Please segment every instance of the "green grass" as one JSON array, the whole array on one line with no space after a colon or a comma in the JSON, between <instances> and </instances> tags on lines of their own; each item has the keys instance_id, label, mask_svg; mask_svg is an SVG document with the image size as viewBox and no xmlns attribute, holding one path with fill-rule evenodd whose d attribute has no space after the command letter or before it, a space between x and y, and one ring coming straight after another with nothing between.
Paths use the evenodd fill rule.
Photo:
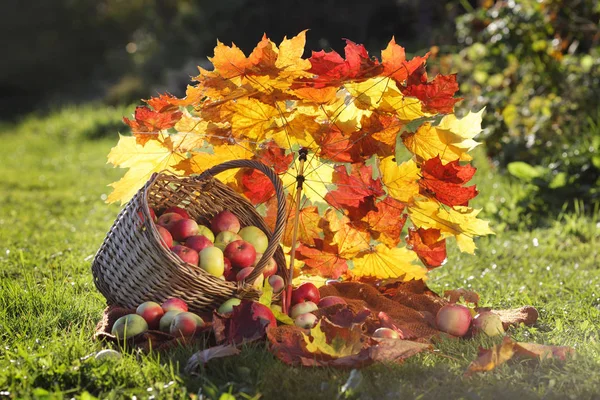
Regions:
<instances>
[{"instance_id":1,"label":"green grass","mask_svg":"<svg viewBox=\"0 0 600 400\"><path fill-rule=\"evenodd\" d=\"M499 341L491 338L441 342L435 352L412 357L402 365L377 365L354 372L353 389L342 390L352 372L327 369L290 368L275 360L262 344L246 347L240 356L211 361L206 368L193 375L183 374L183 366L193 350L184 348L171 353L145 355L130 351L119 361L97 362L90 356L103 347L91 338L105 302L94 286L89 265L120 207L104 204L109 188L105 186L123 173L104 164L107 152L116 142L116 135L104 137L106 127L117 126L120 116L132 110L97 110L87 107L85 119L95 121L80 129L79 109L71 109L44 119L32 118L15 127L6 127L0 134L0 283L0 398L26 399L31 398L189 398L201 392L205 398L219 398L222 393L232 393L237 397L317 399L353 398L376 399L420 398L579 399L600 398L600 255L600 223L584 212L556 215L546 227L528 231L498 230L498 235L480 239L476 256L461 254L451 244L448 264L432 273L428 284L439 293L448 288L467 287L480 293L483 305L498 307L536 306L541 314L536 326L513 329L510 334L518 340L576 347L576 357L566 362L511 362L489 373L466 378L462 375L479 348ZM507 205L519 187L499 176L479 157L479 205L487 209L497 201ZM495 221L493 226L503 228L497 215L482 215Z\"/></svg>"}]
</instances>

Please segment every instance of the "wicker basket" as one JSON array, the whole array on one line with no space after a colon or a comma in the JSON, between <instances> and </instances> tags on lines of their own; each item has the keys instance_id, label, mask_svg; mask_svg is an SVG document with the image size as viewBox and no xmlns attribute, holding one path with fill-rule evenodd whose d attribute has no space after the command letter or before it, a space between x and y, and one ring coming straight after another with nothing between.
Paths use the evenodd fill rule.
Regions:
<instances>
[{"instance_id":1,"label":"wicker basket","mask_svg":"<svg viewBox=\"0 0 600 400\"><path fill-rule=\"evenodd\" d=\"M196 177L180 177L167 173L154 174L119 214L96 255L92 264L95 287L107 298L107 304L133 308L146 301L162 302L170 297L179 297L187 303L191 311L198 312L210 311L231 297L256 299L261 292L251 285L262 272L269 258L273 256L278 266L278 273L286 279L287 274L284 254L279 244L286 222L285 197L281 181L274 171L260 162L249 160L235 160L215 166ZM190 216L201 224L209 224L210 219L223 210L229 210L238 216L242 226L254 225L263 230L269 238L269 244L256 268L243 282L228 282L209 274L200 268L184 262L170 251L162 242L156 226L151 220L149 208L163 209L172 206L183 206ZM233 168L254 168L264 173L274 185L278 202L276 226L273 233L251 203L213 176L219 173Z\"/></svg>"}]
</instances>

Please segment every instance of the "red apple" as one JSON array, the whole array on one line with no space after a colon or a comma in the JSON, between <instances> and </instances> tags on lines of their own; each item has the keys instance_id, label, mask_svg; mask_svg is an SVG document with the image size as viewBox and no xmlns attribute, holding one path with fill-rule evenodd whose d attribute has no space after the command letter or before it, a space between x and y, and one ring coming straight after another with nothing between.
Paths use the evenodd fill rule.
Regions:
<instances>
[{"instance_id":1,"label":"red apple","mask_svg":"<svg viewBox=\"0 0 600 400\"><path fill-rule=\"evenodd\" d=\"M225 256L224 258L224 271L223 275L227 281L236 281L236 275L238 271L231 266L231 262Z\"/></svg>"},{"instance_id":2,"label":"red apple","mask_svg":"<svg viewBox=\"0 0 600 400\"><path fill-rule=\"evenodd\" d=\"M212 219L211 224L211 230L216 234L225 231L230 231L236 233L240 230L240 222L238 218L231 211L225 210L218 214Z\"/></svg>"},{"instance_id":3,"label":"red apple","mask_svg":"<svg viewBox=\"0 0 600 400\"><path fill-rule=\"evenodd\" d=\"M204 248L199 254L200 256L200 261L199 266L204 270L210 274L217 277L224 275L225 267L225 263L223 253L219 248L212 246Z\"/></svg>"},{"instance_id":4,"label":"red apple","mask_svg":"<svg viewBox=\"0 0 600 400\"><path fill-rule=\"evenodd\" d=\"M230 260L233 267L240 268L245 268L250 266L254 263L256 256L256 252L254 248L250 243L243 240L237 240L232 242L227 245L224 251L224 256Z\"/></svg>"},{"instance_id":5,"label":"red apple","mask_svg":"<svg viewBox=\"0 0 600 400\"><path fill-rule=\"evenodd\" d=\"M163 213L163 214L172 213L176 213L180 215L185 219L190 219L190 217L186 210L180 207L176 206L174 206L167 208Z\"/></svg>"},{"instance_id":6,"label":"red apple","mask_svg":"<svg viewBox=\"0 0 600 400\"><path fill-rule=\"evenodd\" d=\"M188 311L188 305L182 300L178 298L169 298L161 304L162 309L166 312L174 310L184 311Z\"/></svg>"},{"instance_id":7,"label":"red apple","mask_svg":"<svg viewBox=\"0 0 600 400\"><path fill-rule=\"evenodd\" d=\"M253 319L260 319L268 321L268 327L276 327L277 323L276 319L273 313L270 308L258 302L254 302L253 309Z\"/></svg>"},{"instance_id":8,"label":"red apple","mask_svg":"<svg viewBox=\"0 0 600 400\"><path fill-rule=\"evenodd\" d=\"M242 239L251 243L254 247L258 253L264 253L268 246L268 236L259 228L255 226L247 226L238 231L238 233Z\"/></svg>"},{"instance_id":9,"label":"red apple","mask_svg":"<svg viewBox=\"0 0 600 400\"><path fill-rule=\"evenodd\" d=\"M389 328L383 327L376 329L373 334L372 337L379 338L386 338L399 339L400 335L394 330Z\"/></svg>"},{"instance_id":10,"label":"red apple","mask_svg":"<svg viewBox=\"0 0 600 400\"><path fill-rule=\"evenodd\" d=\"M157 221L157 217L154 209L150 208L149 209L149 213L153 222Z\"/></svg>"},{"instance_id":11,"label":"red apple","mask_svg":"<svg viewBox=\"0 0 600 400\"><path fill-rule=\"evenodd\" d=\"M336 304L347 304L347 302L342 298L338 296L327 296L322 298L321 298L319 302L318 303L318 307L320 308L324 308L332 306Z\"/></svg>"},{"instance_id":12,"label":"red apple","mask_svg":"<svg viewBox=\"0 0 600 400\"><path fill-rule=\"evenodd\" d=\"M174 309L169 311L168 311L164 314L159 323L159 329L160 331L169 333L170 331L170 326L175 316L186 311L183 311L179 309Z\"/></svg>"},{"instance_id":13,"label":"red apple","mask_svg":"<svg viewBox=\"0 0 600 400\"><path fill-rule=\"evenodd\" d=\"M171 226L177 221L185 219L182 216L176 213L166 213L168 214L163 214L159 217L156 224L164 227L168 230L170 231Z\"/></svg>"},{"instance_id":14,"label":"red apple","mask_svg":"<svg viewBox=\"0 0 600 400\"><path fill-rule=\"evenodd\" d=\"M241 281L247 278L254 269L253 267L248 267L241 269L236 275L236 281Z\"/></svg>"},{"instance_id":15,"label":"red apple","mask_svg":"<svg viewBox=\"0 0 600 400\"><path fill-rule=\"evenodd\" d=\"M175 240L180 241L185 241L187 238L198 234L199 230L198 225L195 220L189 219L183 219L174 222L170 227L169 230Z\"/></svg>"},{"instance_id":16,"label":"red apple","mask_svg":"<svg viewBox=\"0 0 600 400\"><path fill-rule=\"evenodd\" d=\"M171 335L184 337L187 336L192 336L196 331L200 327L204 326L204 322L202 318L194 313L188 312L181 312L174 317L170 325L170 329L169 330Z\"/></svg>"},{"instance_id":17,"label":"red apple","mask_svg":"<svg viewBox=\"0 0 600 400\"><path fill-rule=\"evenodd\" d=\"M169 249L173 247L173 240L172 236L168 230L162 226L158 225L157 224L157 229L163 241L167 248L169 248Z\"/></svg>"},{"instance_id":18,"label":"red apple","mask_svg":"<svg viewBox=\"0 0 600 400\"><path fill-rule=\"evenodd\" d=\"M460 337L465 335L468 331L471 323L472 317L470 309L466 306L455 304L449 304L442 307L438 312L436 318L436 324L441 331Z\"/></svg>"},{"instance_id":19,"label":"red apple","mask_svg":"<svg viewBox=\"0 0 600 400\"><path fill-rule=\"evenodd\" d=\"M263 269L262 274L265 278L267 278L276 274L278 269L277 263L276 262L272 256L267 262L267 263Z\"/></svg>"},{"instance_id":20,"label":"red apple","mask_svg":"<svg viewBox=\"0 0 600 400\"><path fill-rule=\"evenodd\" d=\"M180 245L176 245L170 250L175 254L183 261L194 265L198 266L199 260L199 253L194 250L184 246Z\"/></svg>"},{"instance_id":21,"label":"red apple","mask_svg":"<svg viewBox=\"0 0 600 400\"><path fill-rule=\"evenodd\" d=\"M281 276L277 275L273 275L269 277L268 276L268 281L272 288L274 293L278 293L282 291L283 290L285 286L285 282L283 278Z\"/></svg>"},{"instance_id":22,"label":"red apple","mask_svg":"<svg viewBox=\"0 0 600 400\"><path fill-rule=\"evenodd\" d=\"M224 250L228 244L234 241L238 240L242 240L240 236L237 233L229 231L223 231L219 233L218 233L216 237L215 236L214 246L219 248L224 251Z\"/></svg>"},{"instance_id":23,"label":"red apple","mask_svg":"<svg viewBox=\"0 0 600 400\"><path fill-rule=\"evenodd\" d=\"M149 208L149 212L151 219L151 221L156 222L156 215L153 209L151 208ZM141 221L144 222L145 219L142 211L138 211L138 213L137 213Z\"/></svg>"},{"instance_id":24,"label":"red apple","mask_svg":"<svg viewBox=\"0 0 600 400\"><path fill-rule=\"evenodd\" d=\"M217 312L221 314L228 314L232 312L233 312L233 307L234 307L241 304L241 300L238 298L233 298L229 299L221 304L222 305L218 308Z\"/></svg>"},{"instance_id":25,"label":"red apple","mask_svg":"<svg viewBox=\"0 0 600 400\"><path fill-rule=\"evenodd\" d=\"M491 337L501 335L503 335L505 332L500 316L492 312L488 311L484 311L476 315L473 319L472 323L473 329L475 333L483 333Z\"/></svg>"},{"instance_id":26,"label":"red apple","mask_svg":"<svg viewBox=\"0 0 600 400\"><path fill-rule=\"evenodd\" d=\"M186 238L185 242L185 246L193 249L199 252L204 249L204 248L213 246L213 242L208 238L204 235L196 235Z\"/></svg>"},{"instance_id":27,"label":"red apple","mask_svg":"<svg viewBox=\"0 0 600 400\"><path fill-rule=\"evenodd\" d=\"M294 319L294 325L305 329L310 329L314 327L317 321L317 317L314 314L310 313L306 313L298 316Z\"/></svg>"},{"instance_id":28,"label":"red apple","mask_svg":"<svg viewBox=\"0 0 600 400\"><path fill-rule=\"evenodd\" d=\"M291 308L290 315L292 319L294 319L300 315L303 314L310 313L317 310L318 308L316 304L314 302L310 301L306 301L304 302L298 303Z\"/></svg>"},{"instance_id":29,"label":"red apple","mask_svg":"<svg viewBox=\"0 0 600 400\"><path fill-rule=\"evenodd\" d=\"M307 282L302 284L296 288L292 291L291 304L294 305L302 302L309 301L315 303L319 303L320 298L320 294L318 289L313 283Z\"/></svg>"},{"instance_id":30,"label":"red apple","mask_svg":"<svg viewBox=\"0 0 600 400\"><path fill-rule=\"evenodd\" d=\"M147 323L150 329L158 329L160 320L165 312L162 307L157 302L148 301L139 305L136 310L136 314L140 315Z\"/></svg>"},{"instance_id":31,"label":"red apple","mask_svg":"<svg viewBox=\"0 0 600 400\"><path fill-rule=\"evenodd\" d=\"M113 325L111 329L111 334L115 336L120 339L127 339L136 335L144 332L148 330L148 325L145 319L140 316L136 314L128 314L117 319Z\"/></svg>"}]
</instances>

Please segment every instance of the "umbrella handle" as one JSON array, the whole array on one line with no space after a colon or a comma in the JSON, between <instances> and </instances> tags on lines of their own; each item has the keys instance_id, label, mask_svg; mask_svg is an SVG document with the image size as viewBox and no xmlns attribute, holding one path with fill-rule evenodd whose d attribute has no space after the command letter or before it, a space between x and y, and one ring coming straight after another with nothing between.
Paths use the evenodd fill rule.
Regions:
<instances>
[{"instance_id":1,"label":"umbrella handle","mask_svg":"<svg viewBox=\"0 0 600 400\"><path fill-rule=\"evenodd\" d=\"M286 207L286 199L282 182L279 177L273 169L258 161L242 159L240 160L233 160L222 163L210 168L195 178L201 180L213 177L217 174L230 169L243 168L250 168L258 170L266 175L270 180L274 186L277 200L277 211L275 227L273 233L265 232L269 238L268 246L263 255L254 269L244 281L253 283L257 277L261 274L268 261L275 253L278 247L284 232L287 218ZM283 267L284 271L287 269L285 265ZM287 274L283 276L286 279ZM291 282L286 283L291 285Z\"/></svg>"}]
</instances>

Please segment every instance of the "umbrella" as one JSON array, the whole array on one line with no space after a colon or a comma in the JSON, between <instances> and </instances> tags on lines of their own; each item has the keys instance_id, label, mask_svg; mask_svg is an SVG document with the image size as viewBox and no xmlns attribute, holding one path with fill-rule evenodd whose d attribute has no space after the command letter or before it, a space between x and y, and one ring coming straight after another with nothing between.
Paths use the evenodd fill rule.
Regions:
<instances>
[{"instance_id":1,"label":"umbrella","mask_svg":"<svg viewBox=\"0 0 600 400\"><path fill-rule=\"evenodd\" d=\"M184 175L197 174L223 161L249 158L261 160L279 173L288 193L289 220L284 242L290 253L290 283L298 258L304 262L303 273L336 279L343 276L359 279L424 279L428 270L443 264L446 258L446 237L455 237L460 249L472 253L475 248L473 237L491 233L487 223L477 218L478 211L467 204L477 193L475 186L464 186L475 174L467 152L478 144L472 139L481 131L481 111L459 118L453 113L458 87L454 74L429 80L425 71L427 55L407 60L403 48L391 40L379 59L370 57L364 47L347 40L344 57L334 51L313 52L310 58L304 58L305 31L290 39L285 38L278 47L265 35L248 57L237 46L218 43L211 61L214 67L212 71L202 69L182 100L166 93L147 101L147 106L137 108L133 120L125 119L134 136L123 136L109 155L109 162L130 169L121 181L115 183L109 201L126 200L152 172L166 169ZM234 171L220 179L235 187L261 208L268 220L271 216L273 191L260 172ZM405 241L401 237L407 219L412 223Z\"/></svg>"}]
</instances>

